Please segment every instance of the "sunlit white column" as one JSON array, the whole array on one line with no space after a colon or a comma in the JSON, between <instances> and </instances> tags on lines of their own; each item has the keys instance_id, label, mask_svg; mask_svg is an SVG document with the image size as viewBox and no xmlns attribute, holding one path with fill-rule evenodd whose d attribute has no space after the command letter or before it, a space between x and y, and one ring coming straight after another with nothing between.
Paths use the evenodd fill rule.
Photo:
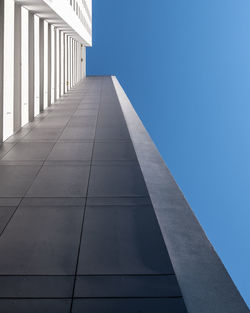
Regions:
<instances>
[{"instance_id":1,"label":"sunlit white column","mask_svg":"<svg viewBox=\"0 0 250 313\"><path fill-rule=\"evenodd\" d=\"M86 61L85 63L86 57L86 49L81 43L81 79L85 77L86 75Z\"/></svg>"},{"instance_id":2,"label":"sunlit white column","mask_svg":"<svg viewBox=\"0 0 250 313\"><path fill-rule=\"evenodd\" d=\"M78 79L80 82L81 78L81 45L82 44L78 43Z\"/></svg>"},{"instance_id":3,"label":"sunlit white column","mask_svg":"<svg viewBox=\"0 0 250 313\"><path fill-rule=\"evenodd\" d=\"M51 59L52 55L51 50L52 49L51 44L51 24L48 24L48 87L47 85L48 93L48 98L47 103L48 101L48 106L51 106L51 87L52 89L51 82Z\"/></svg>"},{"instance_id":4,"label":"sunlit white column","mask_svg":"<svg viewBox=\"0 0 250 313\"><path fill-rule=\"evenodd\" d=\"M82 75L83 71L82 64L83 66L82 57L82 43L80 49L81 53L80 51L81 55L81 78L83 78L83 73Z\"/></svg>"},{"instance_id":5,"label":"sunlit white column","mask_svg":"<svg viewBox=\"0 0 250 313\"><path fill-rule=\"evenodd\" d=\"M54 26L54 102L56 101L57 95L57 30Z\"/></svg>"},{"instance_id":6,"label":"sunlit white column","mask_svg":"<svg viewBox=\"0 0 250 313\"><path fill-rule=\"evenodd\" d=\"M61 70L62 72L61 65L61 61L62 57L61 52L62 54L61 49L61 32L59 29L58 34L58 97L61 97Z\"/></svg>"},{"instance_id":7,"label":"sunlit white column","mask_svg":"<svg viewBox=\"0 0 250 313\"><path fill-rule=\"evenodd\" d=\"M64 93L67 93L68 90L67 89L68 72L68 37L65 33L64 35L64 42L65 58L65 64L64 81Z\"/></svg>"},{"instance_id":8,"label":"sunlit white column","mask_svg":"<svg viewBox=\"0 0 250 313\"><path fill-rule=\"evenodd\" d=\"M81 79L81 56L80 43L78 43L78 81L82 80Z\"/></svg>"},{"instance_id":9,"label":"sunlit white column","mask_svg":"<svg viewBox=\"0 0 250 313\"><path fill-rule=\"evenodd\" d=\"M78 40L76 43L76 81L78 84Z\"/></svg>"},{"instance_id":10,"label":"sunlit white column","mask_svg":"<svg viewBox=\"0 0 250 313\"><path fill-rule=\"evenodd\" d=\"M77 54L77 49L78 45L77 47L78 42L76 40L75 47L75 59L76 57L75 62L76 71L75 75L76 83L78 83L78 68L77 63L78 59Z\"/></svg>"},{"instance_id":11,"label":"sunlit white column","mask_svg":"<svg viewBox=\"0 0 250 313\"><path fill-rule=\"evenodd\" d=\"M59 92L60 73L59 69L60 71L60 61L59 57L60 53L59 38L59 30L60 29L56 28L56 55L55 53L56 59L56 100L60 97Z\"/></svg>"},{"instance_id":12,"label":"sunlit white column","mask_svg":"<svg viewBox=\"0 0 250 313\"><path fill-rule=\"evenodd\" d=\"M69 78L70 74L69 69L69 59L70 55L69 50L69 37L68 35L66 40L67 44L67 81L66 86L67 84L66 88L67 86L67 93L69 90Z\"/></svg>"},{"instance_id":13,"label":"sunlit white column","mask_svg":"<svg viewBox=\"0 0 250 313\"><path fill-rule=\"evenodd\" d=\"M74 40L72 37L72 87L74 87Z\"/></svg>"},{"instance_id":14,"label":"sunlit white column","mask_svg":"<svg viewBox=\"0 0 250 313\"><path fill-rule=\"evenodd\" d=\"M15 4L13 0L5 0L4 5L4 65L3 72L4 76L3 95L3 140L7 139L7 138L13 134L13 129L14 113L13 115L14 107L14 96L13 98L14 90L14 16Z\"/></svg>"},{"instance_id":15,"label":"sunlit white column","mask_svg":"<svg viewBox=\"0 0 250 313\"><path fill-rule=\"evenodd\" d=\"M39 24L39 28L40 50L40 58L39 62L40 72L40 111L41 113L44 109L44 20L40 18Z\"/></svg>"},{"instance_id":16,"label":"sunlit white column","mask_svg":"<svg viewBox=\"0 0 250 313\"><path fill-rule=\"evenodd\" d=\"M71 79L72 75L71 56L72 58L71 47L72 49L71 42L71 37L69 37L69 74L68 83L69 81L68 85L68 89L71 89L72 85L72 81Z\"/></svg>"},{"instance_id":17,"label":"sunlit white column","mask_svg":"<svg viewBox=\"0 0 250 313\"><path fill-rule=\"evenodd\" d=\"M28 52L29 72L29 80L28 78L29 86L29 120L31 123L34 119L34 80L35 76L34 57L34 13L30 12L29 13L29 21L28 25L29 25L28 45Z\"/></svg>"},{"instance_id":18,"label":"sunlit white column","mask_svg":"<svg viewBox=\"0 0 250 313\"><path fill-rule=\"evenodd\" d=\"M74 86L76 83L76 42L74 39L73 44L73 66L74 72L73 71L74 82Z\"/></svg>"},{"instance_id":19,"label":"sunlit white column","mask_svg":"<svg viewBox=\"0 0 250 313\"><path fill-rule=\"evenodd\" d=\"M44 109L48 107L48 24L45 20L44 22L44 88Z\"/></svg>"},{"instance_id":20,"label":"sunlit white column","mask_svg":"<svg viewBox=\"0 0 250 313\"><path fill-rule=\"evenodd\" d=\"M60 66L61 68L61 78L60 93L61 97L64 93L64 80L65 74L64 76L65 66L65 54L64 43L65 45L64 38L64 34L62 30L60 34L61 40L61 62Z\"/></svg>"},{"instance_id":21,"label":"sunlit white column","mask_svg":"<svg viewBox=\"0 0 250 313\"><path fill-rule=\"evenodd\" d=\"M54 63L55 59L55 44L54 46L55 40L55 34L54 27L55 26L51 25L51 103L54 103L55 99L54 100L55 90L55 77L54 79L55 71L55 67Z\"/></svg>"},{"instance_id":22,"label":"sunlit white column","mask_svg":"<svg viewBox=\"0 0 250 313\"><path fill-rule=\"evenodd\" d=\"M15 25L14 46L14 132L17 132L21 127L21 123L22 107L21 109L22 101L22 96L21 89L22 91L21 83L22 73L21 68L22 58L21 60L22 42L22 30L21 11L21 7L19 4L15 4Z\"/></svg>"},{"instance_id":23,"label":"sunlit white column","mask_svg":"<svg viewBox=\"0 0 250 313\"><path fill-rule=\"evenodd\" d=\"M75 51L74 55L75 59L74 63L75 73L74 77L75 79L75 86L77 82L77 70L76 63L77 59L76 54L76 40L74 40L74 53Z\"/></svg>"},{"instance_id":24,"label":"sunlit white column","mask_svg":"<svg viewBox=\"0 0 250 313\"><path fill-rule=\"evenodd\" d=\"M71 62L70 63L71 71L70 76L71 84L71 88L74 86L73 81L73 38L71 38L70 51Z\"/></svg>"},{"instance_id":25,"label":"sunlit white column","mask_svg":"<svg viewBox=\"0 0 250 313\"><path fill-rule=\"evenodd\" d=\"M34 67L35 71L34 82L34 116L37 116L40 112L40 52L39 41L40 43L39 35L40 31L39 30L40 26L39 23L40 18L36 15L34 15Z\"/></svg>"},{"instance_id":26,"label":"sunlit white column","mask_svg":"<svg viewBox=\"0 0 250 313\"><path fill-rule=\"evenodd\" d=\"M23 126L29 122L29 51L29 15L28 10L23 7L21 9L22 20L21 27L21 43L22 47L21 48L22 52L21 53L21 86L22 90L21 95L21 126Z\"/></svg>"}]
</instances>

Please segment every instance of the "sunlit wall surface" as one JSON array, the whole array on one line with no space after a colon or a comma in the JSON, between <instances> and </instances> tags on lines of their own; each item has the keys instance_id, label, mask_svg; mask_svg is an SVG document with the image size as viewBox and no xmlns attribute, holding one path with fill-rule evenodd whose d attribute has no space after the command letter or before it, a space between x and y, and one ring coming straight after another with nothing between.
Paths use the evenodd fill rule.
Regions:
<instances>
[{"instance_id":1,"label":"sunlit wall surface","mask_svg":"<svg viewBox=\"0 0 250 313\"><path fill-rule=\"evenodd\" d=\"M14 0L5 0L4 11L4 17L5 15L4 22L4 72L3 76L4 80L3 109L3 140L7 139L13 132L13 121L14 107L13 109L14 102L14 98L13 94L14 90Z\"/></svg>"}]
</instances>

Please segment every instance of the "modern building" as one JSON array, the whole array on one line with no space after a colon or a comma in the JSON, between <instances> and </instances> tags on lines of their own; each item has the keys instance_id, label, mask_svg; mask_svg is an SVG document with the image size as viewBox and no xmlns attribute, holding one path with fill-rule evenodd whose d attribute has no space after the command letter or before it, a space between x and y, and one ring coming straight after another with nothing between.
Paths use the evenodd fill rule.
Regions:
<instances>
[{"instance_id":1,"label":"modern building","mask_svg":"<svg viewBox=\"0 0 250 313\"><path fill-rule=\"evenodd\" d=\"M0 245L0 313L206 313L248 313L248 309L158 152L115 76L86 77L86 46L92 45L92 0L0 0Z\"/></svg>"}]
</instances>

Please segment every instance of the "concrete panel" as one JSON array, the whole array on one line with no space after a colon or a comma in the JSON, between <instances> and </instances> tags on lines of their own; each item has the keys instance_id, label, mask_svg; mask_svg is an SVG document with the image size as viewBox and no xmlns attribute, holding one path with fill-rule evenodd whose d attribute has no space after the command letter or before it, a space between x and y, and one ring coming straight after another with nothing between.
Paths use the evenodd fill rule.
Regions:
<instances>
[{"instance_id":1,"label":"concrete panel","mask_svg":"<svg viewBox=\"0 0 250 313\"><path fill-rule=\"evenodd\" d=\"M1 299L0 302L0 306L2 311L6 313L45 313L43 312L50 313L68 313L70 309L71 301L72 300L58 299L23 299Z\"/></svg>"},{"instance_id":2,"label":"concrete panel","mask_svg":"<svg viewBox=\"0 0 250 313\"><path fill-rule=\"evenodd\" d=\"M28 192L26 197L85 197L87 190L87 185L89 174L89 166L69 165L56 165L52 166L48 165L44 165L42 168Z\"/></svg>"},{"instance_id":3,"label":"concrete panel","mask_svg":"<svg viewBox=\"0 0 250 313\"><path fill-rule=\"evenodd\" d=\"M181 295L177 281L174 275L157 276L151 275L147 276L139 275L138 276L134 275L135 276L78 276L76 280L75 292L74 296L78 298L126 298L141 297L146 298L161 297L181 297Z\"/></svg>"},{"instance_id":4,"label":"concrete panel","mask_svg":"<svg viewBox=\"0 0 250 313\"><path fill-rule=\"evenodd\" d=\"M128 164L96 165L92 166L90 178L89 189L89 196L107 196L111 197L120 196L134 197L138 196L142 196L144 197L148 195L145 183L141 174L141 170L137 164L131 163L133 164Z\"/></svg>"},{"instance_id":5,"label":"concrete panel","mask_svg":"<svg viewBox=\"0 0 250 313\"><path fill-rule=\"evenodd\" d=\"M153 299L147 298L149 299L82 299L74 300L72 313L81 313L85 312L102 313L137 313L141 312L146 313L164 313L168 312L181 313L187 313L182 299Z\"/></svg>"},{"instance_id":6,"label":"concrete panel","mask_svg":"<svg viewBox=\"0 0 250 313\"><path fill-rule=\"evenodd\" d=\"M32 183L40 168L40 166L38 165L0 165L0 186L1 184L0 193L0 197L23 197Z\"/></svg>"},{"instance_id":7,"label":"concrete panel","mask_svg":"<svg viewBox=\"0 0 250 313\"><path fill-rule=\"evenodd\" d=\"M81 228L82 218L83 218L84 208L80 207L59 207L24 206L19 207L8 226L2 234L0 242L0 275L73 275L75 272Z\"/></svg>"},{"instance_id":8,"label":"concrete panel","mask_svg":"<svg viewBox=\"0 0 250 313\"><path fill-rule=\"evenodd\" d=\"M74 280L74 276L0 276L0 298L69 298L72 296Z\"/></svg>"},{"instance_id":9,"label":"concrete panel","mask_svg":"<svg viewBox=\"0 0 250 313\"><path fill-rule=\"evenodd\" d=\"M173 274L172 266L160 232L160 231L152 206L120 206L92 206L86 208L79 261L78 266L78 275L91 274L99 275L104 274L128 274Z\"/></svg>"}]
</instances>

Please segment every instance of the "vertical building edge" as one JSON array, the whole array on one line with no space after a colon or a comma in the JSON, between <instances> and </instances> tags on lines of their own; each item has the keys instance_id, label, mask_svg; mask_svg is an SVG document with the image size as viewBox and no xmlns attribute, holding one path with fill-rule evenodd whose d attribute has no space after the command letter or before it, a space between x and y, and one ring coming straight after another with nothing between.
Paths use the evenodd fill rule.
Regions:
<instances>
[{"instance_id":1,"label":"vertical building edge","mask_svg":"<svg viewBox=\"0 0 250 313\"><path fill-rule=\"evenodd\" d=\"M137 156L148 190L163 237L167 248L189 313L249 313L247 306L205 234L203 230L176 183L160 155L157 149L138 116L116 77L112 76L114 87L122 109Z\"/></svg>"}]
</instances>

